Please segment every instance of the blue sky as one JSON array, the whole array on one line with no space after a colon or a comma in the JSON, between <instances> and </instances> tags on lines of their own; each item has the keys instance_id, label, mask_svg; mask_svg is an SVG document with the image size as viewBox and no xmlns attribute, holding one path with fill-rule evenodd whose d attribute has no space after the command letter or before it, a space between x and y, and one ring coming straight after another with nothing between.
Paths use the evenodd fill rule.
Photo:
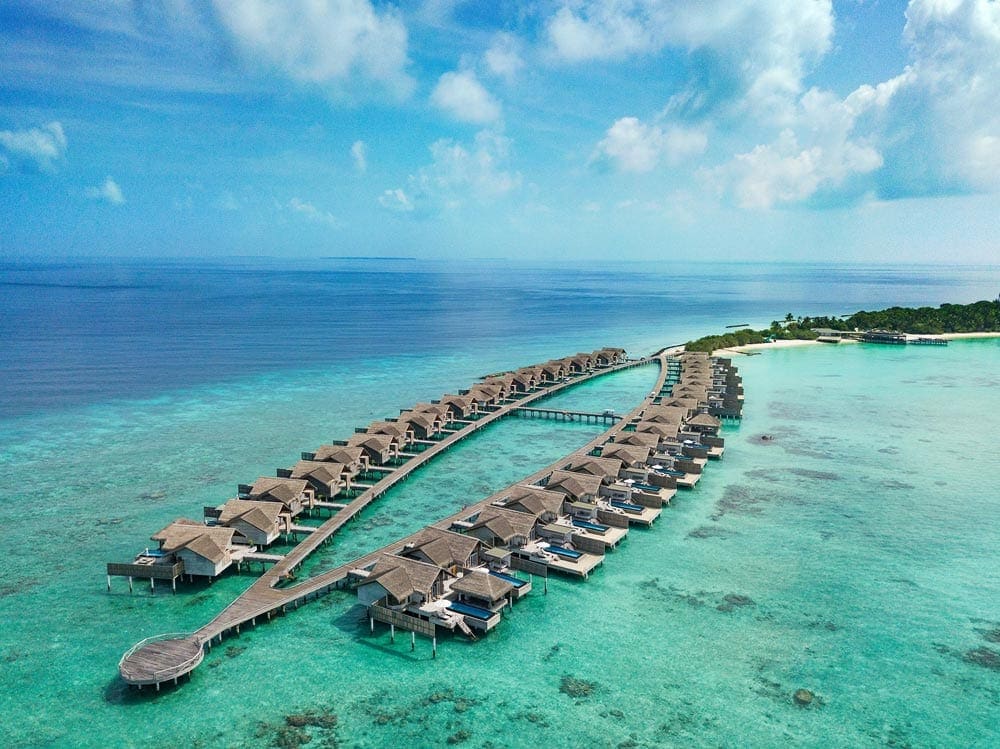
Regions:
<instances>
[{"instance_id":1,"label":"blue sky","mask_svg":"<svg viewBox=\"0 0 1000 749\"><path fill-rule=\"evenodd\" d=\"M395 256L632 259L682 263L689 259L997 263L1000 250L1000 0L819 0L585 0L538 2L431 0L396 5L368 0L106 0L74 3L9 0L0 6L0 249L4 257L265 255L274 256L383 255Z\"/></svg>"}]
</instances>

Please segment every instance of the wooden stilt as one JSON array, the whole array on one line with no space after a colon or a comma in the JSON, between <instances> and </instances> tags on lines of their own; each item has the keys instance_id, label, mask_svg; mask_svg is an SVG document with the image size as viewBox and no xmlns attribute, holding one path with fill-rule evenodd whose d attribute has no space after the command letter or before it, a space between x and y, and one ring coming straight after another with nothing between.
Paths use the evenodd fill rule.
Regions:
<instances>
[{"instance_id":1,"label":"wooden stilt","mask_svg":"<svg viewBox=\"0 0 1000 749\"><path fill-rule=\"evenodd\" d=\"M433 637L432 638L432 658L436 658L437 647L436 646L436 636L435 636Z\"/></svg>"},{"instance_id":2,"label":"wooden stilt","mask_svg":"<svg viewBox=\"0 0 1000 749\"><path fill-rule=\"evenodd\" d=\"M111 589L111 576L107 574L107 589L109 593Z\"/></svg>"},{"instance_id":3,"label":"wooden stilt","mask_svg":"<svg viewBox=\"0 0 1000 749\"><path fill-rule=\"evenodd\" d=\"M133 591L133 579L130 575L128 578L129 587L130 595Z\"/></svg>"},{"instance_id":4,"label":"wooden stilt","mask_svg":"<svg viewBox=\"0 0 1000 749\"><path fill-rule=\"evenodd\" d=\"M395 632L395 625L392 623L390 623L390 642L394 644Z\"/></svg>"},{"instance_id":5,"label":"wooden stilt","mask_svg":"<svg viewBox=\"0 0 1000 749\"><path fill-rule=\"evenodd\" d=\"M415 649L415 632L411 630L411 651L412 653Z\"/></svg>"}]
</instances>

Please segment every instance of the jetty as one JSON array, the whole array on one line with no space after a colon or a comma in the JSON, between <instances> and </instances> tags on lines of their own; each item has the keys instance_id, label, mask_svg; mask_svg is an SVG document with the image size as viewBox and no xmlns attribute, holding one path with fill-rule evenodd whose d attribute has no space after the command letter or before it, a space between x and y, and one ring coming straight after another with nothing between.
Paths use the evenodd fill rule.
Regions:
<instances>
[{"instance_id":1,"label":"jetty","mask_svg":"<svg viewBox=\"0 0 1000 749\"><path fill-rule=\"evenodd\" d=\"M597 458L604 449L619 448L657 402L679 385L705 387L706 397L699 405L707 413L708 375L717 375L723 391L740 386L730 373L729 360L716 360L706 369L707 355L688 356L689 372L681 376L685 355L626 359L622 349L605 349L590 355L576 355L546 368L499 375L462 395L475 393L483 409L472 419L451 419L441 438L417 453L383 456L395 464L376 481L339 507L328 507L333 513L284 556L247 550L241 559L272 564L250 587L197 632L150 637L129 649L119 661L119 674L129 685L159 687L194 670L215 641L343 587L354 586L384 595L368 602L372 628L376 620L417 633L431 636L436 654L436 623L465 632L469 626L488 629L498 621L503 604L525 594L531 583L513 576L514 570L547 578L549 570L585 577L604 560L604 552L622 540L630 524L650 526L680 483L672 467L694 459L683 455L684 440L673 442L676 430L647 444L646 463L625 474L623 461ZM498 420L525 410L531 415L559 418L556 413L612 422L612 426L575 453L519 482L519 492L512 486L435 523L421 531L332 570L298 581L294 574L311 553L407 475L460 440ZM658 363L661 371L654 390L629 414L571 412L528 406L535 401L602 374ZM491 579L469 576L487 571L471 569L472 557L459 563L453 560L450 569L467 569L456 581L453 574L430 574L425 603L439 608L407 612L392 595L395 587L375 582L392 576L415 580L433 566L416 556L407 563L391 561L426 543L427 531L465 533L482 548L481 559L492 560ZM491 517L524 510L538 493L557 496L556 504L538 509L528 526L526 542L507 549L494 537L505 518L491 522ZM688 436L712 438L721 451L717 419L702 432L688 431ZM441 587L452 589L453 600L445 603L433 593ZM181 539L194 532L188 522L177 521ZM118 574L137 571L138 564L115 568ZM569 480L552 481L560 473L572 473ZM313 499L314 504L334 504Z\"/></svg>"}]
</instances>

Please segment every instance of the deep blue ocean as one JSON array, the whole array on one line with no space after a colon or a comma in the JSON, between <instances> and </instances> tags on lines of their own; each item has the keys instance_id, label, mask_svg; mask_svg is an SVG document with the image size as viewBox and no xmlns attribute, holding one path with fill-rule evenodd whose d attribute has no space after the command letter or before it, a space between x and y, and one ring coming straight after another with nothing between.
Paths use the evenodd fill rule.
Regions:
<instances>
[{"instance_id":1,"label":"deep blue ocean","mask_svg":"<svg viewBox=\"0 0 1000 749\"><path fill-rule=\"evenodd\" d=\"M107 592L104 563L130 560L164 524L231 498L238 485L293 463L301 453L410 405L467 387L481 375L613 344L639 355L741 323L763 326L782 317L996 298L1000 267L699 264L678 256L653 263L564 268L493 261L338 260L116 261L0 264L0 733L4 747L583 747L1000 747L1000 338L953 342L948 346L806 346L737 357L748 398L742 422L725 426L726 454L648 530L635 530L587 581L550 578L547 596L532 592L485 639L441 638L436 661L427 646L370 629L352 594L339 591L216 646L189 680L154 697L126 689L116 673L120 654L146 636L196 630L250 584L253 575L224 575L211 584L183 584L175 595L115 581ZM602 426L510 418L476 434L387 494L307 563L310 573L336 566L501 489L589 441ZM559 408L625 411L647 394L657 375L652 365L597 379L557 396ZM337 725L297 726L291 715L336 713ZM800 687L816 694L807 709L792 700Z\"/></svg>"},{"instance_id":2,"label":"deep blue ocean","mask_svg":"<svg viewBox=\"0 0 1000 749\"><path fill-rule=\"evenodd\" d=\"M701 264L680 257L659 263L628 263L572 269L494 261L343 260L110 261L0 264L0 417L26 414L121 398L143 398L196 385L229 382L257 374L306 370L404 356L455 356L464 362L503 367L529 363L569 348L593 348L609 343L642 349L683 341L739 323L764 325L787 314L846 314L862 309L993 299L1000 290L1000 267L852 266L802 264Z\"/></svg>"}]
</instances>

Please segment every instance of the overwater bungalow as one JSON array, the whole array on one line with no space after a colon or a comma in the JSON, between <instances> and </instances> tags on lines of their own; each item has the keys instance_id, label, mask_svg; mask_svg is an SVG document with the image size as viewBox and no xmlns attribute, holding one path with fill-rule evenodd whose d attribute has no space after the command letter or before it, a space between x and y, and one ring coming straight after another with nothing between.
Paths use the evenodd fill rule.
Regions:
<instances>
[{"instance_id":1,"label":"overwater bungalow","mask_svg":"<svg viewBox=\"0 0 1000 749\"><path fill-rule=\"evenodd\" d=\"M422 530L416 539L412 539L402 547L393 551L397 555L436 565L454 574L458 574L465 570L478 566L480 562L479 553L481 544L478 538L432 527L428 527Z\"/></svg>"},{"instance_id":2,"label":"overwater bungalow","mask_svg":"<svg viewBox=\"0 0 1000 749\"><path fill-rule=\"evenodd\" d=\"M360 474L367 472L370 466L370 459L367 453L360 447L341 445L321 445L313 454L303 454L303 459L338 463L344 466L346 471L351 479Z\"/></svg>"},{"instance_id":3,"label":"overwater bungalow","mask_svg":"<svg viewBox=\"0 0 1000 749\"><path fill-rule=\"evenodd\" d=\"M640 421L635 426L637 433L650 433L656 435L661 443L670 440L675 440L679 432L679 425L676 423L664 423L649 421Z\"/></svg>"},{"instance_id":4,"label":"overwater bungalow","mask_svg":"<svg viewBox=\"0 0 1000 749\"><path fill-rule=\"evenodd\" d=\"M561 379L568 375L568 371L564 363L559 360L553 360L540 365L539 369L548 381L556 381Z\"/></svg>"},{"instance_id":5,"label":"overwater bungalow","mask_svg":"<svg viewBox=\"0 0 1000 749\"><path fill-rule=\"evenodd\" d=\"M446 423L452 420L450 408L444 407L444 417L440 413L411 411L407 411L400 414L399 421L407 425L416 439L429 440L439 437Z\"/></svg>"},{"instance_id":6,"label":"overwater bungalow","mask_svg":"<svg viewBox=\"0 0 1000 749\"><path fill-rule=\"evenodd\" d=\"M495 396L502 400L513 398L517 392L517 388L515 387L513 373L508 373L491 377L485 379L480 383L472 387L470 392L477 390L486 390L494 392Z\"/></svg>"},{"instance_id":7,"label":"overwater bungalow","mask_svg":"<svg viewBox=\"0 0 1000 749\"><path fill-rule=\"evenodd\" d=\"M614 442L608 442L599 448L601 457L618 459L622 462L622 471L626 472L633 469L640 470L645 470L650 457L654 451L650 446L631 445Z\"/></svg>"},{"instance_id":8,"label":"overwater bungalow","mask_svg":"<svg viewBox=\"0 0 1000 749\"><path fill-rule=\"evenodd\" d=\"M593 353L596 365L605 367L614 365L625 361L626 355L625 350L620 348L604 348Z\"/></svg>"},{"instance_id":9,"label":"overwater bungalow","mask_svg":"<svg viewBox=\"0 0 1000 749\"><path fill-rule=\"evenodd\" d=\"M454 395L446 394L441 399L441 403L449 408L451 415L450 421L457 419L468 420L477 417L480 411L479 406L479 401L469 393L464 395ZM483 391L482 396L488 395L487 389L483 388L477 388ZM494 400L497 396L497 391L491 396Z\"/></svg>"},{"instance_id":10,"label":"overwater bungalow","mask_svg":"<svg viewBox=\"0 0 1000 749\"><path fill-rule=\"evenodd\" d=\"M416 437L414 431L407 422L401 421L390 421L386 420L373 422L365 429L364 434L377 435L385 435L392 439L391 446L397 453L402 451L414 442Z\"/></svg>"},{"instance_id":11,"label":"overwater bungalow","mask_svg":"<svg viewBox=\"0 0 1000 749\"><path fill-rule=\"evenodd\" d=\"M484 543L488 547L503 546L509 548L521 548L536 538L535 529L536 518L532 515L507 508L490 505L484 508L471 520L465 532Z\"/></svg>"},{"instance_id":12,"label":"overwater bungalow","mask_svg":"<svg viewBox=\"0 0 1000 749\"><path fill-rule=\"evenodd\" d=\"M473 401L477 412L487 412L499 407L509 398L515 396L517 392L513 384L502 386L486 383L475 386L468 391L467 396Z\"/></svg>"},{"instance_id":13,"label":"overwater bungalow","mask_svg":"<svg viewBox=\"0 0 1000 749\"><path fill-rule=\"evenodd\" d=\"M367 456L372 466L382 466L399 457L398 438L384 434L375 434L359 433L352 436L347 442L347 446L361 448Z\"/></svg>"},{"instance_id":14,"label":"overwater bungalow","mask_svg":"<svg viewBox=\"0 0 1000 749\"><path fill-rule=\"evenodd\" d=\"M660 435L650 432L644 432L636 431L634 432L621 432L615 438L615 444L648 447L655 450L659 447L660 439Z\"/></svg>"},{"instance_id":15,"label":"overwater bungalow","mask_svg":"<svg viewBox=\"0 0 1000 749\"><path fill-rule=\"evenodd\" d=\"M302 479L263 477L259 477L251 486L240 485L239 498L260 501L272 501L280 503L291 517L296 517L306 508L313 508L315 500L315 493L306 480Z\"/></svg>"},{"instance_id":16,"label":"overwater bungalow","mask_svg":"<svg viewBox=\"0 0 1000 749\"><path fill-rule=\"evenodd\" d=\"M445 593L445 581L453 577L448 571L435 565L390 554L383 554L369 571L360 581L356 590L359 601L365 605L381 603L391 608L402 608L409 605L420 606L440 598Z\"/></svg>"},{"instance_id":17,"label":"overwater bungalow","mask_svg":"<svg viewBox=\"0 0 1000 749\"><path fill-rule=\"evenodd\" d=\"M231 499L219 508L219 513L216 519L217 524L234 530L233 542L259 546L268 546L279 537L282 532L289 532L292 517L283 511L283 506L277 502Z\"/></svg>"},{"instance_id":18,"label":"overwater bungalow","mask_svg":"<svg viewBox=\"0 0 1000 749\"><path fill-rule=\"evenodd\" d=\"M570 371L574 373L583 373L592 369L594 365L593 355L589 353L579 353L568 358Z\"/></svg>"},{"instance_id":19,"label":"overwater bungalow","mask_svg":"<svg viewBox=\"0 0 1000 749\"><path fill-rule=\"evenodd\" d=\"M233 563L233 552L237 550L233 540L235 529L221 526L207 526L197 521L182 518L174 521L153 535L151 539L158 542L161 555L171 555L183 564L184 573L212 578L216 577Z\"/></svg>"},{"instance_id":20,"label":"overwater bungalow","mask_svg":"<svg viewBox=\"0 0 1000 749\"><path fill-rule=\"evenodd\" d=\"M455 417L454 409L443 400L436 402L419 402L409 409L401 409L400 414L402 420L402 415L409 412L430 414L438 418L444 425Z\"/></svg>"},{"instance_id":21,"label":"overwater bungalow","mask_svg":"<svg viewBox=\"0 0 1000 749\"><path fill-rule=\"evenodd\" d=\"M598 475L593 475L563 470L556 470L549 475L544 486L547 490L561 492L570 502L585 502L593 504L597 502L605 477Z\"/></svg>"},{"instance_id":22,"label":"overwater bungalow","mask_svg":"<svg viewBox=\"0 0 1000 749\"><path fill-rule=\"evenodd\" d=\"M717 435L721 425L721 421L715 417L705 413L700 413L688 420L686 426L693 431L703 435Z\"/></svg>"},{"instance_id":23,"label":"overwater bungalow","mask_svg":"<svg viewBox=\"0 0 1000 749\"><path fill-rule=\"evenodd\" d=\"M468 572L460 578L451 583L450 589L458 606L453 604L450 608L466 615L465 621L472 627L486 631L490 630L499 623L502 609L510 605L513 598L518 597L514 595L515 586L506 575L494 574L485 569L476 569Z\"/></svg>"},{"instance_id":24,"label":"overwater bungalow","mask_svg":"<svg viewBox=\"0 0 1000 749\"><path fill-rule=\"evenodd\" d=\"M526 485L519 485L512 487L509 493L493 504L512 510L529 514L538 520L544 523L554 522L563 512L564 494L560 492L547 490L536 486Z\"/></svg>"},{"instance_id":25,"label":"overwater bungalow","mask_svg":"<svg viewBox=\"0 0 1000 749\"><path fill-rule=\"evenodd\" d=\"M670 397L663 400L659 405L663 407L678 408L684 412L684 418L688 418L696 413L699 405L697 399L691 398Z\"/></svg>"},{"instance_id":26,"label":"overwater bungalow","mask_svg":"<svg viewBox=\"0 0 1000 749\"><path fill-rule=\"evenodd\" d=\"M588 456L574 460L565 466L565 470L601 477L602 483L608 485L617 482L622 468L622 460L606 457L598 457Z\"/></svg>"},{"instance_id":27,"label":"overwater bungalow","mask_svg":"<svg viewBox=\"0 0 1000 749\"><path fill-rule=\"evenodd\" d=\"M512 374L512 384L516 392L526 393L533 390L541 384L541 379L538 373L533 369L520 369Z\"/></svg>"},{"instance_id":28,"label":"overwater bungalow","mask_svg":"<svg viewBox=\"0 0 1000 749\"><path fill-rule=\"evenodd\" d=\"M318 498L325 499L331 499L337 496L341 491L351 489L351 473L346 465L330 461L319 461L299 460L287 473L289 478L306 480L315 492ZM279 470L279 477L283 472Z\"/></svg>"},{"instance_id":29,"label":"overwater bungalow","mask_svg":"<svg viewBox=\"0 0 1000 749\"><path fill-rule=\"evenodd\" d=\"M645 409L640 420L642 421L680 425L688 415L687 410L683 408L674 406L656 405Z\"/></svg>"}]
</instances>

